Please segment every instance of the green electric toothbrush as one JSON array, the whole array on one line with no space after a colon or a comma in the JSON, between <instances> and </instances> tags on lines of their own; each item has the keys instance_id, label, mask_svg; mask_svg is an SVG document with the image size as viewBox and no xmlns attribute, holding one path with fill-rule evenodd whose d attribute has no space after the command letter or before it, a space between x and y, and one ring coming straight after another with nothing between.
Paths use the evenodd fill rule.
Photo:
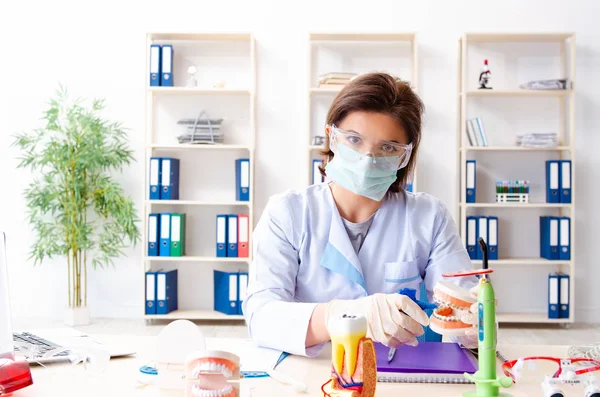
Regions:
<instances>
[{"instance_id":1,"label":"green electric toothbrush","mask_svg":"<svg viewBox=\"0 0 600 397\"><path fill-rule=\"evenodd\" d=\"M496 349L497 339L495 294L490 279L486 276L494 271L488 268L487 246L483 239L479 238L479 243L483 252L483 269L465 272L443 275L448 277L480 275L478 298L478 370L472 375L465 372L464 376L475 383L476 387L476 391L471 391L463 393L463 397L511 397L511 395L506 393L500 393L499 387L509 388L514 383L510 377L498 377L496 366Z\"/></svg>"}]
</instances>

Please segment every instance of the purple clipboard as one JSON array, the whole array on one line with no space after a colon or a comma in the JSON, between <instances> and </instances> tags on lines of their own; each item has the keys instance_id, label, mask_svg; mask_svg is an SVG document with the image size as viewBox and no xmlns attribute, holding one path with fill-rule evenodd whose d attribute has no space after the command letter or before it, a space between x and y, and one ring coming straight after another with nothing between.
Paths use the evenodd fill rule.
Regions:
<instances>
[{"instance_id":1,"label":"purple clipboard","mask_svg":"<svg viewBox=\"0 0 600 397\"><path fill-rule=\"evenodd\" d=\"M404 345L396 349L395 357L389 364L387 360L389 348L381 343L374 343L375 347L377 366L377 372L407 373L461 374L468 373L472 374L477 371L478 367L477 361L473 355L466 349L461 348L458 344L454 343L438 342L421 342L415 347Z\"/></svg>"}]
</instances>

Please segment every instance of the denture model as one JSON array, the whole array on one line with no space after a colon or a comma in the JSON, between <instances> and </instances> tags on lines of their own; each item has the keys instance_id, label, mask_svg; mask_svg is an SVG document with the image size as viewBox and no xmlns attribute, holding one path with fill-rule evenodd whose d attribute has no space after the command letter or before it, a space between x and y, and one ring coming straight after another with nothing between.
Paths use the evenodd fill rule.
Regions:
<instances>
[{"instance_id":1,"label":"denture model","mask_svg":"<svg viewBox=\"0 0 600 397\"><path fill-rule=\"evenodd\" d=\"M471 307L477 300L475 296L471 294L469 290L461 287L453 283L444 281L439 281L434 288L433 299L438 305L430 317L430 329L435 332L441 335L452 336L461 336L465 334L465 331L473 327L473 315L470 311Z\"/></svg>"},{"instance_id":2,"label":"denture model","mask_svg":"<svg viewBox=\"0 0 600 397\"><path fill-rule=\"evenodd\" d=\"M376 358L374 345L372 340L366 337L367 329L367 319L361 315L345 314L331 320L328 327L331 339L332 351L332 358L331 379L323 385L322 392L325 397L374 397L376 388Z\"/></svg>"},{"instance_id":3,"label":"denture model","mask_svg":"<svg viewBox=\"0 0 600 397\"><path fill-rule=\"evenodd\" d=\"M223 351L201 351L192 353L186 357L185 366L185 377L186 381L185 392L185 397L237 397L239 393L240 365L240 360L237 355Z\"/></svg>"}]
</instances>

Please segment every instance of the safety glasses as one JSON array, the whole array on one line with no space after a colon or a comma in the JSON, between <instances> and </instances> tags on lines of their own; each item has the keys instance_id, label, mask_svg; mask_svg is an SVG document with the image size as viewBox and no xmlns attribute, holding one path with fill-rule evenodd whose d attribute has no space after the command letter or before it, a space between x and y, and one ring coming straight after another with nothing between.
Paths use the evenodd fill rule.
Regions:
<instances>
[{"instance_id":1,"label":"safety glasses","mask_svg":"<svg viewBox=\"0 0 600 397\"><path fill-rule=\"evenodd\" d=\"M413 147L412 143L407 145L389 141L381 140L377 140L354 132L342 130L333 124L329 126L330 130L330 148L336 155L349 156L350 152L355 158L345 158L350 161L363 159L365 155L373 158L373 164L379 168L389 170L397 170L406 167L410 159ZM345 150L341 151L338 150L338 145L343 145L355 152Z\"/></svg>"}]
</instances>

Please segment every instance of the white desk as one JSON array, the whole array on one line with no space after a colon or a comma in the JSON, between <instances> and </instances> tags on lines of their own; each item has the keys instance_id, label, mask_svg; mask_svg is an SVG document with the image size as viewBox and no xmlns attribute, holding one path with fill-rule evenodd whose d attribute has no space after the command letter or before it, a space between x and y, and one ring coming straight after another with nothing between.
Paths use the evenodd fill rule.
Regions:
<instances>
[{"instance_id":1,"label":"white desk","mask_svg":"<svg viewBox=\"0 0 600 397\"><path fill-rule=\"evenodd\" d=\"M43 397L140 396L159 396L163 397L184 396L184 392L171 392L159 391L154 385L136 389L136 382L140 367L153 360L155 337L110 336L93 336L108 343L130 343L138 353L134 356L111 360L105 372L96 376L87 376L81 365L73 367L69 364L53 364L44 368L36 366L32 367L34 385L14 393L14 397ZM279 370L306 384L309 389L309 394L298 394L290 386L281 384L270 378L243 379L241 383L240 397L285 396L322 396L321 385L329 379L331 358L330 349L326 348L318 358L311 359L294 356L287 357L278 367ZM464 391L474 390L474 385L450 385L402 384L378 383L376 397L396 396L461 396ZM544 376L556 369L551 363L536 362L536 370L526 370L531 376L508 389L501 389L516 397L543 396L540 384ZM505 346L500 345L499 350L509 359L533 355L566 356L567 346L531 346L520 345ZM563 386L566 396L583 396L583 388L579 386ZM498 360L498 372L501 366Z\"/></svg>"}]
</instances>

